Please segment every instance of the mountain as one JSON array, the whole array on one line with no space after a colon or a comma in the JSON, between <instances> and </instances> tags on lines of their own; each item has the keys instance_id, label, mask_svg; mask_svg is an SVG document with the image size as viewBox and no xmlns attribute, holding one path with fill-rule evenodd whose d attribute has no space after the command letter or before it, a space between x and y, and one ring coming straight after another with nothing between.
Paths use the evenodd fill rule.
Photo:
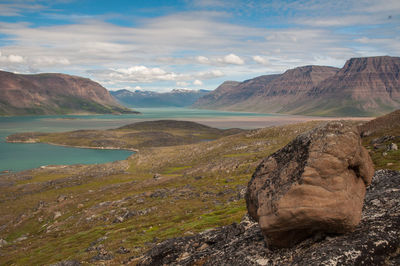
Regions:
<instances>
[{"instance_id":1,"label":"mountain","mask_svg":"<svg viewBox=\"0 0 400 266\"><path fill-rule=\"evenodd\" d=\"M122 89L124 90L111 91L111 95L115 97L118 101L125 105L133 107L182 107L189 106L196 102L199 98L205 95L211 91L203 90L196 90L198 91L188 90L176 89L169 92L161 93L149 91L141 91L137 90L133 92L128 90Z\"/></svg>"},{"instance_id":2,"label":"mountain","mask_svg":"<svg viewBox=\"0 0 400 266\"><path fill-rule=\"evenodd\" d=\"M282 74L261 76L239 83L225 83L206 96L199 99L193 106L199 108L263 112L273 112L308 115L343 116L349 115L364 116L384 114L400 107L400 78L399 74L400 64L400 57L380 56L382 57L353 58L347 61L342 69L322 66L305 66L289 70Z\"/></svg>"},{"instance_id":3,"label":"mountain","mask_svg":"<svg viewBox=\"0 0 400 266\"><path fill-rule=\"evenodd\" d=\"M130 113L135 112L122 106L116 102L106 89L99 84L89 79L65 74L50 73L30 75L16 74L4 71L0 71L0 115L33 115L56 114L83 113Z\"/></svg>"}]
</instances>

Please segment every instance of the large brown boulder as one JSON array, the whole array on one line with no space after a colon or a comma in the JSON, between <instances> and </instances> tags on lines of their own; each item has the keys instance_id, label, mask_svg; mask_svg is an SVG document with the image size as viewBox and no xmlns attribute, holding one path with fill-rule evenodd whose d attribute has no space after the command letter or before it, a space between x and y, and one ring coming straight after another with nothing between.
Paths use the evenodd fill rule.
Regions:
<instances>
[{"instance_id":1,"label":"large brown boulder","mask_svg":"<svg viewBox=\"0 0 400 266\"><path fill-rule=\"evenodd\" d=\"M286 247L291 246L311 235L321 232L334 233L343 233L354 230L360 220L366 188L370 183L374 173L372 161L366 149L361 146L361 141L358 130L348 122L339 121L327 123L299 136L283 148L263 160L254 173L248 185L246 200L249 215L257 221L269 246Z\"/></svg>"}]
</instances>

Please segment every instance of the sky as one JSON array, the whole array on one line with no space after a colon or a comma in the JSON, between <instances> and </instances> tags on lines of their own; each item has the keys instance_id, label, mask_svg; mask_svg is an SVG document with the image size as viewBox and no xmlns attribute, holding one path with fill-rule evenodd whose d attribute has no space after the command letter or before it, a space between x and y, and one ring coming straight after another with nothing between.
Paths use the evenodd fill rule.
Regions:
<instances>
[{"instance_id":1,"label":"sky","mask_svg":"<svg viewBox=\"0 0 400 266\"><path fill-rule=\"evenodd\" d=\"M110 90L126 89L133 90L169 91L173 89L212 90L226 80L241 81L265 74L281 73L291 68L307 65L324 65L342 67L348 58L387 55L400 56L400 0L300 0L296 1L282 0L261 1L251 0L104 0L0 0L0 69L17 73L32 74L46 72L58 72L91 78Z\"/></svg>"}]
</instances>

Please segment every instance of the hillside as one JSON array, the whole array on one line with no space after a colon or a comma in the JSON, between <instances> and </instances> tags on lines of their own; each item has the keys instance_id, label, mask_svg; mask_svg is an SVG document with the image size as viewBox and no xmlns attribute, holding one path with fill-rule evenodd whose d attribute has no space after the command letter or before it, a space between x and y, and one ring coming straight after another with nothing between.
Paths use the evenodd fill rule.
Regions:
<instances>
[{"instance_id":1,"label":"hillside","mask_svg":"<svg viewBox=\"0 0 400 266\"><path fill-rule=\"evenodd\" d=\"M174 90L167 92L162 93L150 91L138 91L140 90L132 91L127 90L123 90L113 91L110 92L112 96L116 98L118 101L127 106L134 107L184 107L189 106L196 102L199 98L210 92L206 90Z\"/></svg>"},{"instance_id":2,"label":"hillside","mask_svg":"<svg viewBox=\"0 0 400 266\"><path fill-rule=\"evenodd\" d=\"M400 107L400 57L380 56L382 57L355 58L348 60L342 69L318 66L306 66L289 70L282 74L261 76L239 83L223 84L223 90L219 87L208 95L199 99L193 106L199 108L263 112L272 112L307 115L336 116L374 116L390 112Z\"/></svg>"},{"instance_id":3,"label":"hillside","mask_svg":"<svg viewBox=\"0 0 400 266\"><path fill-rule=\"evenodd\" d=\"M129 109L122 106L115 101L106 89L99 84L89 79L80 77L63 74L54 74L50 73L46 74L24 75L0 71L0 115L34 115L57 114L82 113L135 113Z\"/></svg>"},{"instance_id":4,"label":"hillside","mask_svg":"<svg viewBox=\"0 0 400 266\"><path fill-rule=\"evenodd\" d=\"M28 143L41 142L61 145L85 147L138 150L147 147L162 147L189 144L214 140L223 137L243 132L246 130L238 129L226 129L224 130L210 127L193 122L186 121L166 120L160 120L158 121L151 121L139 122L114 129L106 130L80 130L68 132L54 133L18 133L7 137L7 142L22 142Z\"/></svg>"},{"instance_id":5,"label":"hillside","mask_svg":"<svg viewBox=\"0 0 400 266\"><path fill-rule=\"evenodd\" d=\"M261 159L283 146L298 134L310 129L318 123L313 122L303 124L248 131L212 141L201 142L196 144L165 147L145 147L125 161L99 165L49 166L13 174L0 175L0 246L0 264L13 264L17 265L36 264L42 265L64 260L72 259L93 264L104 261L119 265L143 254L145 250L166 239L173 237L193 234L211 228L239 221L246 212L243 190Z\"/></svg>"}]
</instances>

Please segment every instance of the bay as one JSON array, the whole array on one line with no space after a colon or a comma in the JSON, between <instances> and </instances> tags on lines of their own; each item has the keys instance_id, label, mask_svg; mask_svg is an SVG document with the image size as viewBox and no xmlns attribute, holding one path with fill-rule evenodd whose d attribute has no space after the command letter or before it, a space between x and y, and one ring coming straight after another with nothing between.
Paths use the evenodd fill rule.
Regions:
<instances>
[{"instance_id":1,"label":"bay","mask_svg":"<svg viewBox=\"0 0 400 266\"><path fill-rule=\"evenodd\" d=\"M57 164L62 165L103 163L126 159L133 152L121 150L106 150L86 149L56 146L47 144L37 143L32 144L10 143L6 143L6 137L11 134L25 132L58 132L82 129L103 129L114 128L139 121L165 119L183 119L187 120L206 119L223 119L238 117L256 117L274 116L276 115L237 112L232 112L178 108L141 108L137 110L143 114L107 115L68 115L46 116L22 116L0 117L0 173L4 171L19 171L42 166Z\"/></svg>"}]
</instances>

